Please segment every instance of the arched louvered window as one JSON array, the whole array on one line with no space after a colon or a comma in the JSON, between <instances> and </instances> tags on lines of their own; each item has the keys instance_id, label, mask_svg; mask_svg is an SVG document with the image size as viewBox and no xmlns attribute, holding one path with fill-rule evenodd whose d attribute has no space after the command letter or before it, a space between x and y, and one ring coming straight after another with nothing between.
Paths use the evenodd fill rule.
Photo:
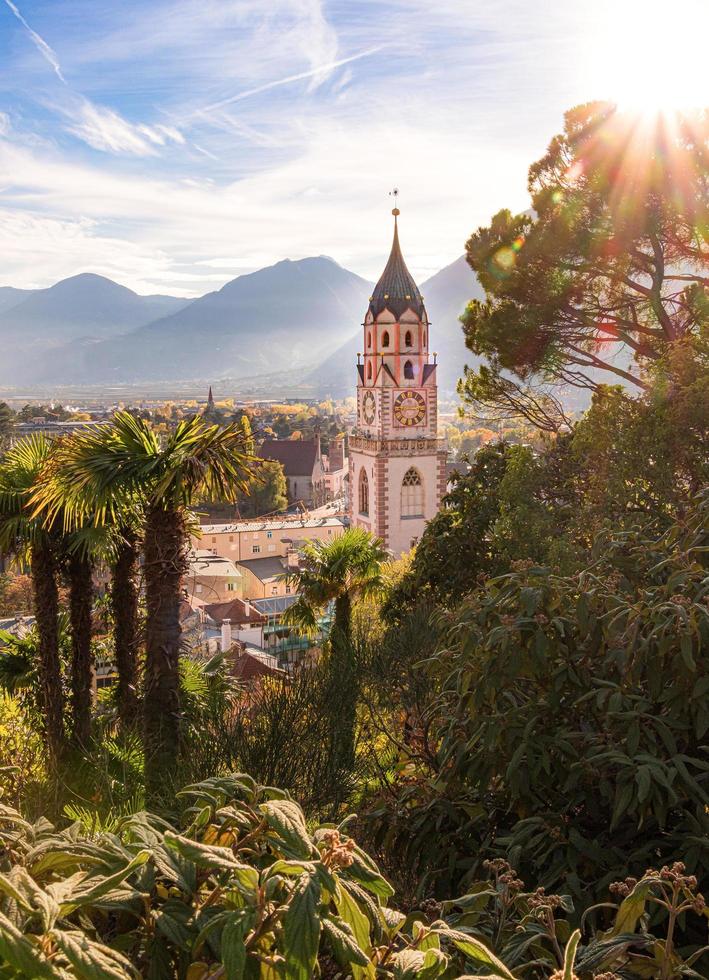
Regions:
<instances>
[{"instance_id":1,"label":"arched louvered window","mask_svg":"<svg viewBox=\"0 0 709 980\"><path fill-rule=\"evenodd\" d=\"M412 335L410 331L406 331L405 338L405 345L407 348L412 346Z\"/></svg>"},{"instance_id":2,"label":"arched louvered window","mask_svg":"<svg viewBox=\"0 0 709 980\"><path fill-rule=\"evenodd\" d=\"M367 369L367 379L370 380L372 379L372 365L371 360L368 364Z\"/></svg>"},{"instance_id":3,"label":"arched louvered window","mask_svg":"<svg viewBox=\"0 0 709 980\"><path fill-rule=\"evenodd\" d=\"M358 492L359 498L359 513L365 516L369 516L369 484L366 471L363 467L360 471Z\"/></svg>"},{"instance_id":4,"label":"arched louvered window","mask_svg":"<svg viewBox=\"0 0 709 980\"><path fill-rule=\"evenodd\" d=\"M384 331L382 338L382 348L388 348L390 343L390 339L388 331Z\"/></svg>"},{"instance_id":5,"label":"arched louvered window","mask_svg":"<svg viewBox=\"0 0 709 980\"><path fill-rule=\"evenodd\" d=\"M413 365L411 361L407 360L404 365L404 378L410 380L414 380L414 369Z\"/></svg>"},{"instance_id":6,"label":"arched louvered window","mask_svg":"<svg viewBox=\"0 0 709 980\"><path fill-rule=\"evenodd\" d=\"M421 475L415 467L411 467L404 476L401 489L401 514L402 518L424 517L424 490Z\"/></svg>"},{"instance_id":7,"label":"arched louvered window","mask_svg":"<svg viewBox=\"0 0 709 980\"><path fill-rule=\"evenodd\" d=\"M424 330L423 337L423 345L425 349L426 343L426 333Z\"/></svg>"},{"instance_id":8,"label":"arched louvered window","mask_svg":"<svg viewBox=\"0 0 709 980\"><path fill-rule=\"evenodd\" d=\"M371 331L367 333L367 345L368 349L370 349L372 344Z\"/></svg>"}]
</instances>

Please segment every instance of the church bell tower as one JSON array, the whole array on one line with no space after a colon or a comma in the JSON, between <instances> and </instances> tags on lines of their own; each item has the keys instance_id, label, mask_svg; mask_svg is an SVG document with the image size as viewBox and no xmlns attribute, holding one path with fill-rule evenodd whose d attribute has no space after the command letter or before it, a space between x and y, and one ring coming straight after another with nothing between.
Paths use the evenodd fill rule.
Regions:
<instances>
[{"instance_id":1,"label":"church bell tower","mask_svg":"<svg viewBox=\"0 0 709 980\"><path fill-rule=\"evenodd\" d=\"M389 259L372 295L363 325L363 348L357 364L357 421L349 440L350 477L349 506L351 525L366 528L396 556L409 550L421 536L427 521L437 513L445 490L446 454L437 436L437 388L435 355L429 356L429 323L422 296L404 261L398 240L398 208L394 208L394 237Z\"/></svg>"}]
</instances>

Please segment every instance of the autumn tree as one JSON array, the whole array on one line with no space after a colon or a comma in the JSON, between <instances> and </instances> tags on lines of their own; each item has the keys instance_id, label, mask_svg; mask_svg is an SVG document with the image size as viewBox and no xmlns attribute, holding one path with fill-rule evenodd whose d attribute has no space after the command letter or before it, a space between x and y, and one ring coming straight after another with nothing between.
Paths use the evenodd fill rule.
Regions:
<instances>
[{"instance_id":1,"label":"autumn tree","mask_svg":"<svg viewBox=\"0 0 709 980\"><path fill-rule=\"evenodd\" d=\"M240 492L237 497L237 504L239 513L242 518L257 517L276 513L284 510L287 506L287 483L281 463L271 460L264 460L255 467L244 492Z\"/></svg>"},{"instance_id":2,"label":"autumn tree","mask_svg":"<svg viewBox=\"0 0 709 980\"><path fill-rule=\"evenodd\" d=\"M622 383L636 392L647 388L647 369L680 340L697 336L709 323L709 121L706 114L642 122L605 103L591 103L566 112L564 131L552 140L546 154L529 168L530 211L515 215L504 209L469 238L466 258L487 293L485 302L471 301L462 319L469 350L487 359L479 371L467 370L460 390L469 403L507 418L520 414L539 427L555 431L566 422L560 396L564 388L596 389L600 383Z\"/></svg>"}]
</instances>

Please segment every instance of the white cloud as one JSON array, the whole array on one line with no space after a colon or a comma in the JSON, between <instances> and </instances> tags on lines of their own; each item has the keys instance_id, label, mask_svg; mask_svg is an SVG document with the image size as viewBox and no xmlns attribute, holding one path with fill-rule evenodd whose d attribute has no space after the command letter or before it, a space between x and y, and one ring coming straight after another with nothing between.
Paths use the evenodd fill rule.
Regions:
<instances>
[{"instance_id":1,"label":"white cloud","mask_svg":"<svg viewBox=\"0 0 709 980\"><path fill-rule=\"evenodd\" d=\"M37 48L43 57L50 65L57 76L61 81L65 83L65 79L62 72L58 57L50 45L36 32L32 29L16 5L10 0L5 0L6 4L18 21L22 24L36 48Z\"/></svg>"},{"instance_id":2,"label":"white cloud","mask_svg":"<svg viewBox=\"0 0 709 980\"><path fill-rule=\"evenodd\" d=\"M9 115L3 112L0 112L0 137L7 136L10 132L11 127Z\"/></svg>"},{"instance_id":3,"label":"white cloud","mask_svg":"<svg viewBox=\"0 0 709 980\"><path fill-rule=\"evenodd\" d=\"M143 124L133 125L112 109L92 103L88 100L83 100L77 104L72 122L66 127L70 132L97 150L143 156L156 155L156 147L163 146L168 142L185 143L184 137L175 127L162 125L150 126ZM72 116L71 108L66 114Z\"/></svg>"}]
</instances>

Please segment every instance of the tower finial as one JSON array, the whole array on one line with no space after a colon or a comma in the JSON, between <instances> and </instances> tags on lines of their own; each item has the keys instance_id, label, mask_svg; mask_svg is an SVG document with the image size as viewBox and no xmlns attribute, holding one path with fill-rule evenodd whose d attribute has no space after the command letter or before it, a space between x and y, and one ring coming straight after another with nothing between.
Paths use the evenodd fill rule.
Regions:
<instances>
[{"instance_id":1,"label":"tower finial","mask_svg":"<svg viewBox=\"0 0 709 980\"><path fill-rule=\"evenodd\" d=\"M393 196L395 200L395 206L396 204L399 193L399 189L396 187L389 192L390 196ZM400 212L399 208L396 206L392 209L392 213L395 218L395 223L398 216L399 216Z\"/></svg>"}]
</instances>

